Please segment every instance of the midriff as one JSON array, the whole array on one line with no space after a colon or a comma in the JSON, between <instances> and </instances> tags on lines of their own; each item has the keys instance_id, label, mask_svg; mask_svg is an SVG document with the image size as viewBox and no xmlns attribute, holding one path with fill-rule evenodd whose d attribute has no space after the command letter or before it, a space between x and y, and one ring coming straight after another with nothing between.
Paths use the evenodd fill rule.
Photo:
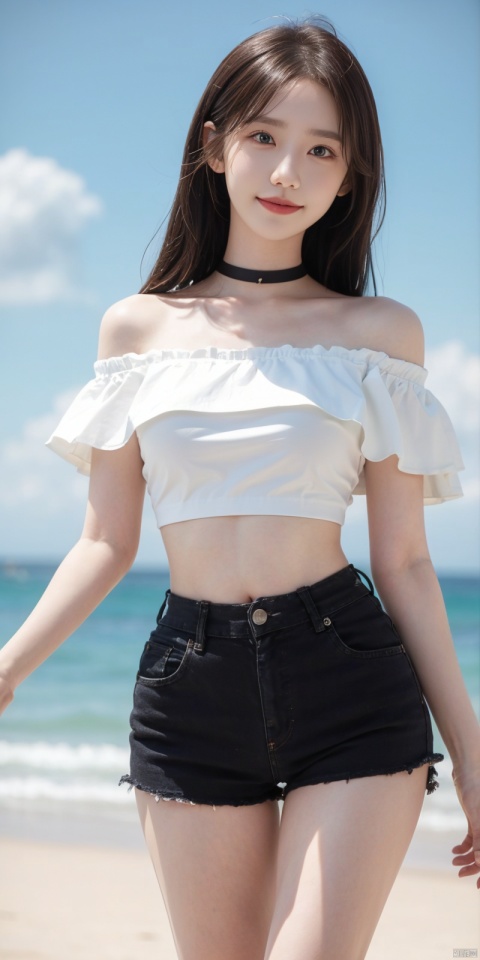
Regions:
<instances>
[{"instance_id":1,"label":"midriff","mask_svg":"<svg viewBox=\"0 0 480 960\"><path fill-rule=\"evenodd\" d=\"M161 531L169 565L171 591L181 596L218 603L245 603L260 597L286 593L324 578L349 564L340 544L341 525L328 521L287 516L238 515L233 516L200 518L162 526Z\"/></svg>"}]
</instances>

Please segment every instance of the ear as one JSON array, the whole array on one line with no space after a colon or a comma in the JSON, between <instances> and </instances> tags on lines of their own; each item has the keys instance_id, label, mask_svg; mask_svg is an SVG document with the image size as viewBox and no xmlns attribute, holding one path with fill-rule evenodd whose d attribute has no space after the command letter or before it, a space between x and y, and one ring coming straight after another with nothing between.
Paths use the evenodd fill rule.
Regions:
<instances>
[{"instance_id":1,"label":"ear","mask_svg":"<svg viewBox=\"0 0 480 960\"><path fill-rule=\"evenodd\" d=\"M342 184L337 192L337 196L342 197L349 193L351 189L351 183L350 185L348 174L347 174Z\"/></svg>"},{"instance_id":2,"label":"ear","mask_svg":"<svg viewBox=\"0 0 480 960\"><path fill-rule=\"evenodd\" d=\"M214 123L211 121L205 121L203 128L203 146L205 147L216 135L216 129ZM213 158L206 160L208 164L215 173L225 173L225 165L223 161Z\"/></svg>"}]
</instances>

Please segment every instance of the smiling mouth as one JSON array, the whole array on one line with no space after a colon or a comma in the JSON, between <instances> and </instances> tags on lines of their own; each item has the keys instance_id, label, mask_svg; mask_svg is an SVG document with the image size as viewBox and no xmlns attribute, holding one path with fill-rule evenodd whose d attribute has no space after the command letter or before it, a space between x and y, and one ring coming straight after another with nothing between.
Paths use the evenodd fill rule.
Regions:
<instances>
[{"instance_id":1,"label":"smiling mouth","mask_svg":"<svg viewBox=\"0 0 480 960\"><path fill-rule=\"evenodd\" d=\"M257 196L257 199L265 209L278 214L290 214L304 208L302 206L293 204L288 201L277 199L264 199Z\"/></svg>"}]
</instances>

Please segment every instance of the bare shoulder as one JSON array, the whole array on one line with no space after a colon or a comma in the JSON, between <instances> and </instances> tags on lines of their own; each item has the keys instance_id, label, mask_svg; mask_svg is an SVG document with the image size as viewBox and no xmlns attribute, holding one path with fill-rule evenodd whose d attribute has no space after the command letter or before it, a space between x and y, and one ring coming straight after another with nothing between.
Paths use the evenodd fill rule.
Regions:
<instances>
[{"instance_id":1,"label":"bare shoulder","mask_svg":"<svg viewBox=\"0 0 480 960\"><path fill-rule=\"evenodd\" d=\"M422 324L417 314L408 306L390 298L381 296L360 298L357 302L358 306L356 321L361 323L361 332L365 345L386 353L390 356L421 365L424 363L424 334Z\"/></svg>"},{"instance_id":2,"label":"bare shoulder","mask_svg":"<svg viewBox=\"0 0 480 960\"><path fill-rule=\"evenodd\" d=\"M152 329L161 322L165 307L159 297L142 294L134 294L117 301L109 306L103 315L100 326L98 352L98 359L104 359L115 356L122 356L127 353L143 353L151 337Z\"/></svg>"}]
</instances>

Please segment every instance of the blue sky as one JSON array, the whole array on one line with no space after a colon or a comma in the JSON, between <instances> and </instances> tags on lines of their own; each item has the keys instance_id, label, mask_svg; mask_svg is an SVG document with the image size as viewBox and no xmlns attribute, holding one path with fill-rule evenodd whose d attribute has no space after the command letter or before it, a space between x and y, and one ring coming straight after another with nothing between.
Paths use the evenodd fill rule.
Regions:
<instances>
[{"instance_id":1,"label":"blue sky","mask_svg":"<svg viewBox=\"0 0 480 960\"><path fill-rule=\"evenodd\" d=\"M479 512L478 487L479 433L477 388L479 376L479 113L478 79L480 9L475 0L460 0L454 7L444 0L327 0L315 9L291 0L288 6L249 0L231 8L223 2L167 4L150 0L96 0L95 4L58 0L3 0L1 13L0 68L4 102L0 141L0 290L3 355L0 501L1 555L13 558L41 557L60 558L81 531L87 482L42 446L69 397L91 377L100 319L108 305L138 290L158 252L159 235L151 241L168 212L176 186L184 140L196 103L217 64L238 41L285 16L295 18L315 13L329 17L365 68L377 101L386 155L387 217L375 250L379 292L411 306L423 320L427 345L428 385L445 405L457 428L467 469L461 476L466 499L425 509L432 557L439 570L466 570L478 565ZM367 558L365 505L356 502L347 515L343 546L353 562ZM165 564L161 539L147 510L138 562Z\"/></svg>"}]
</instances>

